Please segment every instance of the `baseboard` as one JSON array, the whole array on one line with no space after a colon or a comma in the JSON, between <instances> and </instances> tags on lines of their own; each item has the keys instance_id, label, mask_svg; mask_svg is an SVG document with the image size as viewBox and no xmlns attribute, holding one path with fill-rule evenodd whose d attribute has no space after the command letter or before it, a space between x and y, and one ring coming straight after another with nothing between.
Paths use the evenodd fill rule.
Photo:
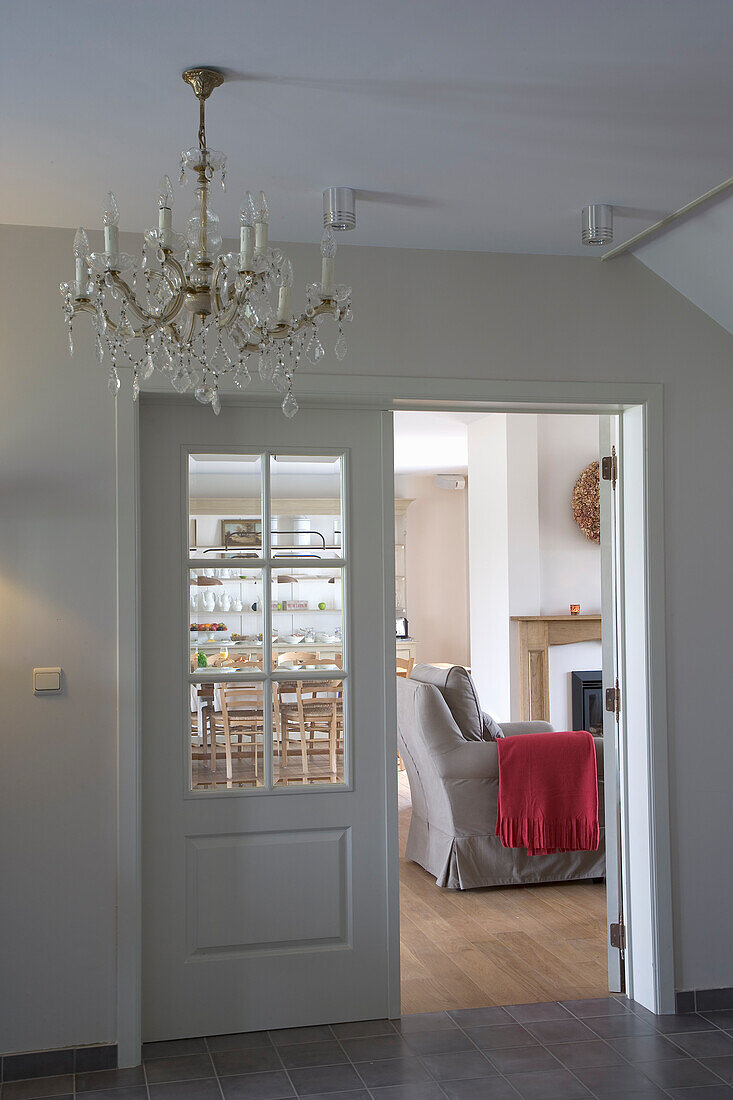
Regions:
<instances>
[{"instance_id":1,"label":"baseboard","mask_svg":"<svg viewBox=\"0 0 733 1100\"><path fill-rule=\"evenodd\" d=\"M32 1078L45 1077L117 1068L117 1044L108 1044L23 1053L7 1054L0 1057L0 1080L4 1083Z\"/></svg>"},{"instance_id":2,"label":"baseboard","mask_svg":"<svg viewBox=\"0 0 733 1100\"><path fill-rule=\"evenodd\" d=\"M677 991L675 995L676 1012L683 1014L698 1012L702 1013L729 1010L733 1010L733 986L714 989L681 991Z\"/></svg>"}]
</instances>

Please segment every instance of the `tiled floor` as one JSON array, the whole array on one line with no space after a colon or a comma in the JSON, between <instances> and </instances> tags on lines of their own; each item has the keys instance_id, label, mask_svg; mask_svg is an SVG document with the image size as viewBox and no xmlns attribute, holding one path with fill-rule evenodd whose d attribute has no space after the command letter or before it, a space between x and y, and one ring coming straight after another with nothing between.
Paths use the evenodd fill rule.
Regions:
<instances>
[{"instance_id":1,"label":"tiled floor","mask_svg":"<svg viewBox=\"0 0 733 1100\"><path fill-rule=\"evenodd\" d=\"M40 1097L82 1097L86 1100L281 1100L301 1096L313 1100L539 1100L574 1100L581 1097L632 1100L733 1100L733 1012L657 1017L621 998L470 1009L401 1017L401 1021L376 1021L194 1039L146 1045L142 1067L4 1084L0 1100L33 1100Z\"/></svg>"}]
</instances>

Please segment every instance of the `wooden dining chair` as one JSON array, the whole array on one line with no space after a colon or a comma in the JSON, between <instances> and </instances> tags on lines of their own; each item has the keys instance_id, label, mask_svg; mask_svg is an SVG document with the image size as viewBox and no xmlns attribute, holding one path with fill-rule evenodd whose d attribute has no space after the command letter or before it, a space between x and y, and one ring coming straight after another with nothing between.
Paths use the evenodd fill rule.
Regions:
<instances>
[{"instance_id":1,"label":"wooden dining chair","mask_svg":"<svg viewBox=\"0 0 733 1100\"><path fill-rule=\"evenodd\" d=\"M295 650L279 654L277 660L278 665L288 662L300 664L306 663L310 663L318 659L315 652L307 651Z\"/></svg>"},{"instance_id":2,"label":"wooden dining chair","mask_svg":"<svg viewBox=\"0 0 733 1100\"><path fill-rule=\"evenodd\" d=\"M240 683L228 683L219 684L226 763L226 777L230 782L233 776L232 761L233 749L243 754L246 748L250 748L255 781L258 776L259 743L257 737L264 734L264 696L265 686L263 682ZM249 737L249 744L245 746L244 737ZM237 737L238 741L233 747L233 737Z\"/></svg>"},{"instance_id":3,"label":"wooden dining chair","mask_svg":"<svg viewBox=\"0 0 733 1100\"><path fill-rule=\"evenodd\" d=\"M214 699L214 684L199 684L193 686L193 690L196 704L191 710L191 735L192 739L191 754L191 760L209 760L209 765L213 775L216 768L216 719Z\"/></svg>"},{"instance_id":4,"label":"wooden dining chair","mask_svg":"<svg viewBox=\"0 0 733 1100\"><path fill-rule=\"evenodd\" d=\"M343 686L341 681L318 681L297 679L295 683L295 701L287 701L280 697L279 706L281 737L281 760L283 767L287 766L291 734L298 731L303 778L307 779L309 771L309 752L315 756L317 735L322 734L328 739L329 767L331 775L337 775L337 760L339 737L343 738Z\"/></svg>"}]
</instances>

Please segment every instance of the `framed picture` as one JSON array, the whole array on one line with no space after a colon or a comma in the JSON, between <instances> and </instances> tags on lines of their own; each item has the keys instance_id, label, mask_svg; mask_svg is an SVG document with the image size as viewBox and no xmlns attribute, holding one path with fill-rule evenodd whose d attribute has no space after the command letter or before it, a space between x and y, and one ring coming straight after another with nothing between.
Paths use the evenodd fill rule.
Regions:
<instances>
[{"instance_id":1,"label":"framed picture","mask_svg":"<svg viewBox=\"0 0 733 1100\"><path fill-rule=\"evenodd\" d=\"M226 549L243 548L262 548L262 524L260 519L227 519L221 521L221 538L222 544Z\"/></svg>"}]
</instances>

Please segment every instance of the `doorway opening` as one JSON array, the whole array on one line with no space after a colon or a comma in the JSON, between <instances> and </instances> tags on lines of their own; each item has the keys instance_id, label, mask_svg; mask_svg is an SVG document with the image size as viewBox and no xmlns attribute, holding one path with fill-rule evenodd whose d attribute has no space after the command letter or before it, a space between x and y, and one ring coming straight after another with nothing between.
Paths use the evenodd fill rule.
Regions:
<instances>
[{"instance_id":1,"label":"doorway opening","mask_svg":"<svg viewBox=\"0 0 733 1100\"><path fill-rule=\"evenodd\" d=\"M601 418L596 414L409 411L394 413L395 495L395 585L400 762L398 780L402 1013L408 1014L540 1002L601 998L622 990L623 961L608 948L609 913L616 923L620 897L617 834L613 811L605 815L603 794L616 791L615 751L604 753L604 736L615 738L615 723L604 722L600 684L617 678L602 650L601 633L616 634L612 597L614 553L601 554L598 476ZM401 678L437 685L452 712L457 737L485 740L548 728L516 725L539 719L558 731L587 729L594 738L598 772L600 849L531 857L525 849L505 849L495 835L498 782L498 748L492 744L453 781L440 779L428 758L441 734L437 729L413 728L400 715ZM490 716L477 732L470 727L476 714L460 714L462 692L478 698L478 712ZM615 432L615 418L603 417L606 433ZM610 822L616 834L606 846L606 827Z\"/></svg>"}]
</instances>

